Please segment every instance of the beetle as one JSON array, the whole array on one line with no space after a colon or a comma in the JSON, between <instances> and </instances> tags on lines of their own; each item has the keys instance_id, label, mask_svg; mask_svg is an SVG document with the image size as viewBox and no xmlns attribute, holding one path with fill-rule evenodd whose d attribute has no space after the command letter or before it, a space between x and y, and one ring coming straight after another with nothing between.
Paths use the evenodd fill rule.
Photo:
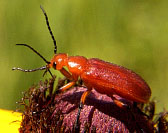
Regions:
<instances>
[{"instance_id":1,"label":"beetle","mask_svg":"<svg viewBox=\"0 0 168 133\"><path fill-rule=\"evenodd\" d=\"M98 92L102 94L105 94L111 97L116 105L122 108L125 104L119 100L114 97L114 95L118 95L124 98L133 102L142 103L146 103L148 102L151 95L151 90L150 88L143 78L142 78L137 74L131 70L128 69L124 67L95 58L92 58L88 59L82 56L69 56L65 53L61 53L57 54L57 48L56 41L52 32L49 24L48 17L44 9L41 7L42 11L43 11L50 34L54 43L54 55L51 61L47 61L42 55L30 46L26 44L16 44L27 47L33 51L43 59L46 63L46 65L42 67L34 69L27 69L17 68L15 67L11 70L19 70L25 72L33 72L39 70L45 70L44 75L48 70L52 77L52 74L49 68L54 68L54 69L59 71L66 77L71 81L59 89L59 92L63 92L68 89L70 88L80 79L82 80L87 89L82 95L80 101L81 109L85 102L85 101L87 97L90 93L92 89L94 89ZM80 113L80 109L78 113L79 115ZM64 68L66 67L67 69Z\"/></svg>"}]
</instances>

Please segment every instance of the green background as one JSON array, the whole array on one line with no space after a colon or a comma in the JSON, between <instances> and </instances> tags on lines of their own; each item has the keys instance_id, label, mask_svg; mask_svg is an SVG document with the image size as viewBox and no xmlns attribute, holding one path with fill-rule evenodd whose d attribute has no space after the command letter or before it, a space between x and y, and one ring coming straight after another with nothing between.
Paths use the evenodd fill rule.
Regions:
<instances>
[{"instance_id":1,"label":"green background","mask_svg":"<svg viewBox=\"0 0 168 133\"><path fill-rule=\"evenodd\" d=\"M1 0L0 3L0 71L0 108L9 109L15 109L17 105L16 102L22 97L22 92L28 89L32 85L38 83L38 81L50 76L49 74L43 78L42 76L43 72L26 73L11 70L13 66L24 68L36 68L45 65L44 61L27 48L19 46L15 46L16 43L25 43L30 45L40 52L45 57L49 60L53 57L53 43L49 34L45 21L44 16L40 8L42 4L48 15L51 27L56 38L58 47L58 53L67 53L70 55L81 55L89 58L94 57L98 58L121 65L133 70L144 78L150 86L152 90L152 96L157 102L157 112L163 110L163 108L168 108L168 43L168 1L166 0L114 0L33 0L28 1L18 0Z\"/></svg>"}]
</instances>

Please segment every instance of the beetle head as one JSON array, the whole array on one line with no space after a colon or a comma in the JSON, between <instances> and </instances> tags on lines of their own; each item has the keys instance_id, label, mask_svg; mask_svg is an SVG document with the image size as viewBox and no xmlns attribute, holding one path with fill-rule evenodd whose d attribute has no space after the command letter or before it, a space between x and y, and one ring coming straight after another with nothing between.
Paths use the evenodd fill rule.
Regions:
<instances>
[{"instance_id":1,"label":"beetle head","mask_svg":"<svg viewBox=\"0 0 168 133\"><path fill-rule=\"evenodd\" d=\"M55 56L51 59L50 64L48 64L48 68L53 68L57 70L58 70L62 69L63 66L66 66L66 61L68 56L66 56L68 55L64 53L60 53L60 54L53 55Z\"/></svg>"}]
</instances>

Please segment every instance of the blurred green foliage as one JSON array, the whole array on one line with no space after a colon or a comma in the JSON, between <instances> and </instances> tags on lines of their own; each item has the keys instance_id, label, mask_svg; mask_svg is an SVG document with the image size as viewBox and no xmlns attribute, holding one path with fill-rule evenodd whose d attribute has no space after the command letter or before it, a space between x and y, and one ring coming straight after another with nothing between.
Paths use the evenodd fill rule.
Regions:
<instances>
[{"instance_id":1,"label":"blurred green foliage","mask_svg":"<svg viewBox=\"0 0 168 133\"><path fill-rule=\"evenodd\" d=\"M49 60L53 57L53 43L49 34L45 21L44 16L40 8L42 4L48 15L51 27L56 38L59 53L64 52L70 55L82 55L88 57L95 57L124 66L134 71L142 76L150 86L152 90L152 98L154 97L157 101L157 112L162 110L164 107L168 108L168 51L167 53L168 45L168 0L157 1L159 0L131 0L127 1L121 0L70 0L53 0L47 1L41 0L31 1L14 0L16 1L2 0L0 2L0 69L1 73L0 80L0 108L13 109L17 108L15 102L21 98L22 94L21 92L27 90L32 85L38 83L39 80L43 80L51 75L48 74L45 78L42 77L43 72L26 73L11 70L13 66L24 68L35 68L44 65L44 61L27 48L19 46L15 46L16 43L25 43L30 45L40 52L45 57ZM58 71L56 74L60 75Z\"/></svg>"}]
</instances>

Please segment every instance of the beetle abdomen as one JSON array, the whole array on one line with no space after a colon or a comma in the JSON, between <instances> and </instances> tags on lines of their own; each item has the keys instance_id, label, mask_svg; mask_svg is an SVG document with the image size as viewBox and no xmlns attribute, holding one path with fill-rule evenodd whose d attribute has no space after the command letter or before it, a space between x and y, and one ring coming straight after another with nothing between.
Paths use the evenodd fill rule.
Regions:
<instances>
[{"instance_id":1,"label":"beetle abdomen","mask_svg":"<svg viewBox=\"0 0 168 133\"><path fill-rule=\"evenodd\" d=\"M88 61L85 67L84 73L81 74L81 78L87 86L87 85L93 88L97 91L101 93L109 95L110 94L116 94L124 98L137 102L146 102L149 100L151 93L151 91L149 87L145 81L138 75L132 71L121 66L120 66L110 63L97 59L93 58L92 59L88 59Z\"/></svg>"}]
</instances>

